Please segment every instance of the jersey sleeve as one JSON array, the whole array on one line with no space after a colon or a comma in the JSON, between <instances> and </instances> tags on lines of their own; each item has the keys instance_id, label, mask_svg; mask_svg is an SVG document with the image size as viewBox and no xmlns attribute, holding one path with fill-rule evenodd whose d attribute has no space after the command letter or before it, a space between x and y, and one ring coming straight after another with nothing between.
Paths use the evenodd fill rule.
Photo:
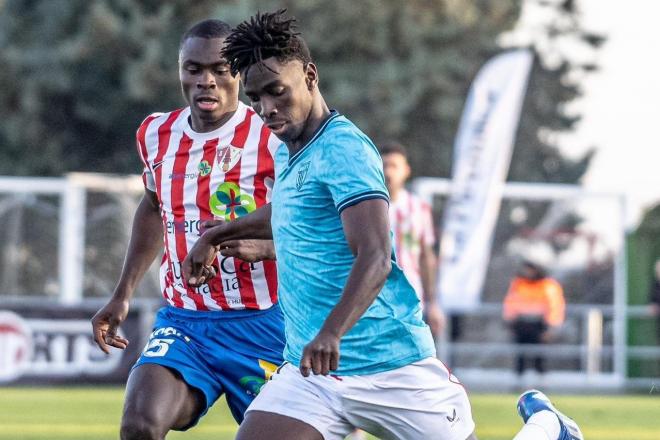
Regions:
<instances>
[{"instance_id":1,"label":"jersey sleeve","mask_svg":"<svg viewBox=\"0 0 660 440\"><path fill-rule=\"evenodd\" d=\"M143 166L142 178L145 188L153 192L156 192L156 186L151 167L149 166L148 155L148 150L146 144L146 131L149 123L160 114L153 114L146 118L139 127L136 134L136 142L137 150Z\"/></svg>"},{"instance_id":2,"label":"jersey sleeve","mask_svg":"<svg viewBox=\"0 0 660 440\"><path fill-rule=\"evenodd\" d=\"M339 132L325 150L323 158L323 181L330 192L335 206L340 214L344 209L370 199L383 199L389 203L389 195L385 185L382 165L382 161L374 145L361 134L345 129Z\"/></svg>"}]
</instances>

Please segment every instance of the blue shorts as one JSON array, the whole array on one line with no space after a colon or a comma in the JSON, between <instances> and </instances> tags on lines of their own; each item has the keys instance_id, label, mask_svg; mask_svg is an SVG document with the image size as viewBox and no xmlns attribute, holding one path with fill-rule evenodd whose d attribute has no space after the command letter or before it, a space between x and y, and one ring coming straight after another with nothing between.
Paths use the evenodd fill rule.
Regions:
<instances>
[{"instance_id":1,"label":"blue shorts","mask_svg":"<svg viewBox=\"0 0 660 440\"><path fill-rule=\"evenodd\" d=\"M279 365L283 363L282 355L285 343L283 319L279 306L275 305L269 309L261 311L250 310L219 312L191 311L168 306L158 310L153 331L140 357L133 368L146 363L162 365L176 371L188 385L200 390L206 398L206 407L195 421L185 429L194 426L224 392L234 419L240 424L248 406Z\"/></svg>"}]
</instances>

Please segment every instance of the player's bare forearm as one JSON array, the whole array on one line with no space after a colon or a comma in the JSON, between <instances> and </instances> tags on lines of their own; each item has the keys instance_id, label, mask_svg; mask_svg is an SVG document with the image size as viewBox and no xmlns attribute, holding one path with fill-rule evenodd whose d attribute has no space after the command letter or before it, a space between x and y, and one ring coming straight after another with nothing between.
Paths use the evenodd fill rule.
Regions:
<instances>
[{"instance_id":1,"label":"player's bare forearm","mask_svg":"<svg viewBox=\"0 0 660 440\"><path fill-rule=\"evenodd\" d=\"M391 260L389 254L383 255L379 252L372 252L364 248L357 255L339 303L334 308L326 319L320 332L327 332L340 338L350 330L374 301L382 289L391 270Z\"/></svg>"},{"instance_id":2,"label":"player's bare forearm","mask_svg":"<svg viewBox=\"0 0 660 440\"><path fill-rule=\"evenodd\" d=\"M162 250L163 245L162 236L162 222L159 208L155 193L147 190L138 207L134 217L131 236L121 274L113 295L115 299L130 300L135 288L157 256Z\"/></svg>"},{"instance_id":3,"label":"player's bare forearm","mask_svg":"<svg viewBox=\"0 0 660 440\"><path fill-rule=\"evenodd\" d=\"M220 244L249 239L257 239L268 240L272 239L272 231L270 222L271 214L271 206L268 204L247 215L235 220L214 225L208 228L197 241L184 260L182 266L182 271L185 282L191 287L198 287L210 279L208 274L213 272L211 264L220 249Z\"/></svg>"},{"instance_id":4,"label":"player's bare forearm","mask_svg":"<svg viewBox=\"0 0 660 440\"><path fill-rule=\"evenodd\" d=\"M217 246L224 242L232 240L249 239L253 239L272 240L271 217L271 205L267 204L251 213L238 219L220 224L207 229L202 236L200 240L204 240L204 243L211 246Z\"/></svg>"},{"instance_id":5,"label":"player's bare forearm","mask_svg":"<svg viewBox=\"0 0 660 440\"><path fill-rule=\"evenodd\" d=\"M333 309L326 319L318 334L304 349L300 365L300 371L305 376L309 376L310 373L326 375L339 368L340 350L340 341L342 336L351 329L377 297L386 280L391 268L391 261L388 254L386 258L382 258L375 253L371 253L366 249L362 249L357 255L342 296L339 302Z\"/></svg>"},{"instance_id":6,"label":"player's bare forearm","mask_svg":"<svg viewBox=\"0 0 660 440\"><path fill-rule=\"evenodd\" d=\"M436 284L437 258L432 246L424 245L420 257L420 273L422 282L425 320L431 331L434 336L439 335L445 326L445 317L438 303L436 295Z\"/></svg>"},{"instance_id":7,"label":"player's bare forearm","mask_svg":"<svg viewBox=\"0 0 660 440\"><path fill-rule=\"evenodd\" d=\"M276 260L275 248L272 240L230 240L221 243L219 246L220 252L223 256L231 257L235 257L247 262L256 262L266 260Z\"/></svg>"},{"instance_id":8,"label":"player's bare forearm","mask_svg":"<svg viewBox=\"0 0 660 440\"><path fill-rule=\"evenodd\" d=\"M322 329L341 337L352 327L373 302L383 286L391 270L391 244L389 230L388 207L387 202L381 199L374 199L365 201L344 210L341 216L345 235L350 248L355 256L355 260L348 278L340 301L327 318Z\"/></svg>"},{"instance_id":9,"label":"player's bare forearm","mask_svg":"<svg viewBox=\"0 0 660 440\"><path fill-rule=\"evenodd\" d=\"M131 236L120 278L112 297L94 316L91 321L94 340L104 353L109 353L109 347L124 349L130 344L128 340L117 334L119 325L125 320L129 310L129 302L136 286L160 251L162 247L162 238L160 213L155 194L147 190L135 213Z\"/></svg>"},{"instance_id":10,"label":"player's bare forearm","mask_svg":"<svg viewBox=\"0 0 660 440\"><path fill-rule=\"evenodd\" d=\"M437 265L437 258L431 246L423 245L420 257L420 272L422 283L424 303L428 305L436 305L435 285Z\"/></svg>"},{"instance_id":11,"label":"player's bare forearm","mask_svg":"<svg viewBox=\"0 0 660 440\"><path fill-rule=\"evenodd\" d=\"M338 368L340 355L339 348L341 337L351 329L373 302L381 290L391 270L391 248L387 208L387 202L381 199L374 199L365 201L344 210L341 215L345 235L355 259L339 302L329 314L316 337L304 348L300 366L301 373L306 376L312 371L316 374L326 374Z\"/></svg>"}]
</instances>

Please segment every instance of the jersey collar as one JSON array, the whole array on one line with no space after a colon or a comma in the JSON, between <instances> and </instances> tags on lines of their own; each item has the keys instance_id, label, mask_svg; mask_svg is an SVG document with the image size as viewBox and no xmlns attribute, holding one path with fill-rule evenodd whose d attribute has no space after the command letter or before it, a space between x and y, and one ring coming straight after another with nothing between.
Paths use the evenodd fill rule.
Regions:
<instances>
[{"instance_id":1,"label":"jersey collar","mask_svg":"<svg viewBox=\"0 0 660 440\"><path fill-rule=\"evenodd\" d=\"M297 152L292 156L290 157L288 163L290 167L292 165L310 145L314 143L317 139L323 133L330 122L340 115L337 110L331 109L330 114L325 120L317 129L310 140Z\"/></svg>"}]
</instances>

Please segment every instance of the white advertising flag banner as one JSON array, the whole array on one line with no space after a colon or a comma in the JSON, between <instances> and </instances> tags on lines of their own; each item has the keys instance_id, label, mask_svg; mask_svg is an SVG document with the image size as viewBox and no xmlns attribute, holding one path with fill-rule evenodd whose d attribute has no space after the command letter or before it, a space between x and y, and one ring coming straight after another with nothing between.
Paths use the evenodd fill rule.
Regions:
<instances>
[{"instance_id":1,"label":"white advertising flag banner","mask_svg":"<svg viewBox=\"0 0 660 440\"><path fill-rule=\"evenodd\" d=\"M486 63L478 73L470 89L455 142L451 189L445 215L441 242L439 274L438 278L440 301L446 310L468 310L478 305L490 255L493 231L500 207L502 192L509 167L514 141L533 57L529 50L516 50L497 55Z\"/></svg>"}]
</instances>

